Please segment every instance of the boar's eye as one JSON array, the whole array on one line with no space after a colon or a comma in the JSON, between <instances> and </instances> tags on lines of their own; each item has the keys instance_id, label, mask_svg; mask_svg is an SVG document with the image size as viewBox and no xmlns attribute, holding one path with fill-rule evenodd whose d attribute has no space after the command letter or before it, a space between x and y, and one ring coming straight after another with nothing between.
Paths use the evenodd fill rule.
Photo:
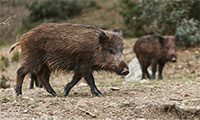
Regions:
<instances>
[{"instance_id":1,"label":"boar's eye","mask_svg":"<svg viewBox=\"0 0 200 120\"><path fill-rule=\"evenodd\" d=\"M170 49L167 45L166 49L169 50Z\"/></svg>"},{"instance_id":2,"label":"boar's eye","mask_svg":"<svg viewBox=\"0 0 200 120\"><path fill-rule=\"evenodd\" d=\"M114 54L114 52L111 48L109 51L110 54Z\"/></svg>"}]
</instances>

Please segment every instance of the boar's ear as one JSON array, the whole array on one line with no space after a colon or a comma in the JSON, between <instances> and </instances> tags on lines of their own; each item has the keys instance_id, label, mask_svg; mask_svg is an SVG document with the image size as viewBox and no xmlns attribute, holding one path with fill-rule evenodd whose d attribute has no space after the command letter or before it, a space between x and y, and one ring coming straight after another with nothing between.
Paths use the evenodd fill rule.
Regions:
<instances>
[{"instance_id":1,"label":"boar's ear","mask_svg":"<svg viewBox=\"0 0 200 120\"><path fill-rule=\"evenodd\" d=\"M158 39L161 45L164 45L164 39L165 41L164 37L163 37L159 35L153 35L154 40L155 39Z\"/></svg>"},{"instance_id":2,"label":"boar's ear","mask_svg":"<svg viewBox=\"0 0 200 120\"><path fill-rule=\"evenodd\" d=\"M107 42L109 38L102 30L99 34L99 40L100 44L104 45L106 42L106 40Z\"/></svg>"},{"instance_id":3,"label":"boar's ear","mask_svg":"<svg viewBox=\"0 0 200 120\"><path fill-rule=\"evenodd\" d=\"M123 36L123 31L120 29L114 29L113 32L117 32L122 38Z\"/></svg>"}]
</instances>

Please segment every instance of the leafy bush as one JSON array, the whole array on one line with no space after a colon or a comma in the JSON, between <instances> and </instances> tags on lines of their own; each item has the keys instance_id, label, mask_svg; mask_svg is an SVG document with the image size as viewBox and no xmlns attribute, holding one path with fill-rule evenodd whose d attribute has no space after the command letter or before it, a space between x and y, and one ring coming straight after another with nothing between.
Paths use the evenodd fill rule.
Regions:
<instances>
[{"instance_id":1,"label":"leafy bush","mask_svg":"<svg viewBox=\"0 0 200 120\"><path fill-rule=\"evenodd\" d=\"M200 28L198 26L199 22L198 21L193 19L187 20L188 19L183 19L180 25L181 26L178 26L176 30L176 34L180 35L179 44L181 45L188 46L186 47L192 46L196 44L200 44Z\"/></svg>"},{"instance_id":2,"label":"leafy bush","mask_svg":"<svg viewBox=\"0 0 200 120\"><path fill-rule=\"evenodd\" d=\"M28 8L31 12L29 18L30 16L30 20L34 22L35 21L51 18L64 19L70 18L80 14L84 8L89 7L94 7L90 5L95 5L94 1L73 0L45 0L37 1L39 0L35 0L28 6L27 6Z\"/></svg>"},{"instance_id":3,"label":"leafy bush","mask_svg":"<svg viewBox=\"0 0 200 120\"><path fill-rule=\"evenodd\" d=\"M81 14L83 10L90 8L100 8L94 0L54 0L34 0L26 7L29 9L30 13L30 15L24 18L23 21L23 26L21 30L18 32L21 34L34 27L38 25L38 24L52 22L56 22L59 20L65 20L71 18L72 18Z\"/></svg>"},{"instance_id":4,"label":"leafy bush","mask_svg":"<svg viewBox=\"0 0 200 120\"><path fill-rule=\"evenodd\" d=\"M3 71L9 66L9 61L7 57L3 56L1 56L0 63L0 70Z\"/></svg>"},{"instance_id":5,"label":"leafy bush","mask_svg":"<svg viewBox=\"0 0 200 120\"><path fill-rule=\"evenodd\" d=\"M121 0L121 9L120 14L123 16L125 28L128 31L124 31L130 36L136 36L136 37L148 34L156 34L171 35L177 33L181 35L181 37L187 36L189 38L188 41L184 41L187 39L181 39L182 45L189 44L187 45L192 45L198 43L199 40L196 39L199 34L197 28L200 27L200 13L199 15L200 7L200 1L198 0L188 0L190 1L182 0L164 0L166 1L158 0ZM189 24L185 26L184 25L184 24ZM192 25L188 25L191 24L192 22Z\"/></svg>"}]
</instances>

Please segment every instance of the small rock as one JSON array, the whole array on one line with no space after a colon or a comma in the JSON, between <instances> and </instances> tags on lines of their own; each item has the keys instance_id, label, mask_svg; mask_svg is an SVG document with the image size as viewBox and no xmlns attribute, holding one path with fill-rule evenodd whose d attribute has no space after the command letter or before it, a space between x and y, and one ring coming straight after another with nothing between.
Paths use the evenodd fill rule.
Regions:
<instances>
[{"instance_id":1,"label":"small rock","mask_svg":"<svg viewBox=\"0 0 200 120\"><path fill-rule=\"evenodd\" d=\"M22 112L24 113L28 113L28 110L26 109Z\"/></svg>"},{"instance_id":2,"label":"small rock","mask_svg":"<svg viewBox=\"0 0 200 120\"><path fill-rule=\"evenodd\" d=\"M178 65L178 69L182 69L183 67L180 65Z\"/></svg>"},{"instance_id":3,"label":"small rock","mask_svg":"<svg viewBox=\"0 0 200 120\"><path fill-rule=\"evenodd\" d=\"M144 79L139 82L141 83L150 83L148 80Z\"/></svg>"},{"instance_id":4,"label":"small rock","mask_svg":"<svg viewBox=\"0 0 200 120\"><path fill-rule=\"evenodd\" d=\"M128 64L130 73L125 77L125 80L128 81L137 81L141 80L142 76L141 68L139 62L137 58L135 58Z\"/></svg>"},{"instance_id":5,"label":"small rock","mask_svg":"<svg viewBox=\"0 0 200 120\"><path fill-rule=\"evenodd\" d=\"M191 95L187 94L184 94L184 97L189 97Z\"/></svg>"},{"instance_id":6,"label":"small rock","mask_svg":"<svg viewBox=\"0 0 200 120\"><path fill-rule=\"evenodd\" d=\"M110 90L115 91L119 91L121 89L118 87L109 87Z\"/></svg>"}]
</instances>

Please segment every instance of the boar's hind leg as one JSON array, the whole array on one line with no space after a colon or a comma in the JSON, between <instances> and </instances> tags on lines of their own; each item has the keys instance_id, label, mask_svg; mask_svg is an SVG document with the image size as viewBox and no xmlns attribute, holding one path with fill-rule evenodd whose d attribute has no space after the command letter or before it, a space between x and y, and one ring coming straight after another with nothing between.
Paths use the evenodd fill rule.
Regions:
<instances>
[{"instance_id":1,"label":"boar's hind leg","mask_svg":"<svg viewBox=\"0 0 200 120\"><path fill-rule=\"evenodd\" d=\"M20 67L17 72L17 83L15 91L16 91L17 96L21 94L22 94L22 86L24 78L28 72L28 70L24 67Z\"/></svg>"},{"instance_id":2,"label":"boar's hind leg","mask_svg":"<svg viewBox=\"0 0 200 120\"><path fill-rule=\"evenodd\" d=\"M38 78L35 73L32 73L31 76L33 75L33 78L35 82L35 86L39 88L42 88L42 84L41 83L38 79ZM31 77L31 79L32 79L32 78Z\"/></svg>"},{"instance_id":3,"label":"boar's hind leg","mask_svg":"<svg viewBox=\"0 0 200 120\"><path fill-rule=\"evenodd\" d=\"M165 63L159 63L159 72L158 77L161 81L162 79L162 73Z\"/></svg>"},{"instance_id":4,"label":"boar's hind leg","mask_svg":"<svg viewBox=\"0 0 200 120\"><path fill-rule=\"evenodd\" d=\"M31 73L31 78L30 87L28 88L33 89L34 85L35 82L35 86L41 88L42 88L42 84L39 82L37 77L35 73Z\"/></svg>"},{"instance_id":5,"label":"boar's hind leg","mask_svg":"<svg viewBox=\"0 0 200 120\"><path fill-rule=\"evenodd\" d=\"M54 90L51 86L49 82L50 73L51 73L48 67L46 66L48 65L43 65L38 73L37 72L39 80L47 91L48 92L54 96L56 96L56 92Z\"/></svg>"},{"instance_id":6,"label":"boar's hind leg","mask_svg":"<svg viewBox=\"0 0 200 120\"><path fill-rule=\"evenodd\" d=\"M88 73L90 74L86 74L84 77L88 85L90 86L92 95L95 96L99 96L99 97L104 95L97 89L97 88L95 84L94 78L92 74L93 73Z\"/></svg>"},{"instance_id":7,"label":"boar's hind leg","mask_svg":"<svg viewBox=\"0 0 200 120\"><path fill-rule=\"evenodd\" d=\"M30 84L29 89L33 89L34 84L36 75L31 74L31 80Z\"/></svg>"},{"instance_id":8,"label":"boar's hind leg","mask_svg":"<svg viewBox=\"0 0 200 120\"><path fill-rule=\"evenodd\" d=\"M71 82L66 85L64 89L64 96L67 96L72 87L78 83L82 77L82 75L81 74L77 74L75 73Z\"/></svg>"},{"instance_id":9,"label":"boar's hind leg","mask_svg":"<svg viewBox=\"0 0 200 120\"><path fill-rule=\"evenodd\" d=\"M145 79L147 77L148 78L150 79L150 75L147 69L149 67L147 65L141 64L142 72L142 79ZM146 76L146 77L145 77L145 76Z\"/></svg>"},{"instance_id":10,"label":"boar's hind leg","mask_svg":"<svg viewBox=\"0 0 200 120\"><path fill-rule=\"evenodd\" d=\"M33 89L34 88L34 84L35 82L35 86L38 87L38 81L37 77L35 73L31 73L31 78L30 87L28 88Z\"/></svg>"}]
</instances>

